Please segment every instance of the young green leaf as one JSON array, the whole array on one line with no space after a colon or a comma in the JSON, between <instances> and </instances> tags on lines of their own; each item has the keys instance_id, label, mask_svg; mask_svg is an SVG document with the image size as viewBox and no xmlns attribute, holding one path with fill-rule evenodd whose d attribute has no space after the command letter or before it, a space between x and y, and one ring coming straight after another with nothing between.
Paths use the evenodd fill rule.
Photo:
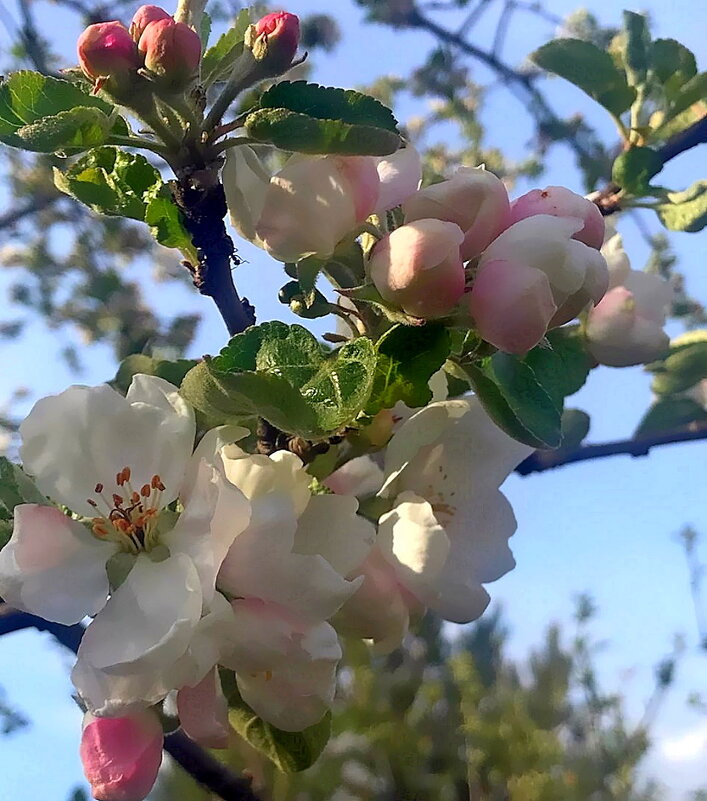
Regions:
<instances>
[{"instance_id":1,"label":"young green leaf","mask_svg":"<svg viewBox=\"0 0 707 801\"><path fill-rule=\"evenodd\" d=\"M160 377L178 387L181 383L187 372L197 364L196 360L183 359L172 361L158 359L142 354L132 354L122 361L114 378L111 383L117 390L124 394L126 393L134 376L138 374L152 375Z\"/></svg>"},{"instance_id":2,"label":"young green leaf","mask_svg":"<svg viewBox=\"0 0 707 801\"><path fill-rule=\"evenodd\" d=\"M423 407L430 402L432 395L428 383L433 374L442 367L450 352L450 335L443 324L429 323L419 327L397 325L388 330L376 344L377 357L376 370L371 397L365 413L372 415L382 409L390 409L401 401L411 408Z\"/></svg>"},{"instance_id":3,"label":"young green leaf","mask_svg":"<svg viewBox=\"0 0 707 801\"><path fill-rule=\"evenodd\" d=\"M75 84L30 71L21 71L12 74L0 84L0 141L17 148L49 153L61 149L67 152L78 152L104 142L111 127L118 126L122 129L127 129L123 118L114 119L114 107L100 98L85 92Z\"/></svg>"},{"instance_id":4,"label":"young green leaf","mask_svg":"<svg viewBox=\"0 0 707 801\"><path fill-rule=\"evenodd\" d=\"M673 39L658 39L652 43L650 55L651 67L654 74L661 83L666 84L670 81L672 83L676 77L680 86L697 74L697 67L694 54L689 49L679 42Z\"/></svg>"},{"instance_id":5,"label":"young green leaf","mask_svg":"<svg viewBox=\"0 0 707 801\"><path fill-rule=\"evenodd\" d=\"M636 96L635 88L629 86L626 76L616 65L609 54L587 41L570 38L561 38L550 42L538 49L531 55L531 59L540 67L564 78L580 88L613 114L617 116L630 108Z\"/></svg>"},{"instance_id":6,"label":"young green leaf","mask_svg":"<svg viewBox=\"0 0 707 801\"><path fill-rule=\"evenodd\" d=\"M663 169L663 160L657 152L647 147L633 147L617 156L612 169L612 180L629 194L640 196L650 192L650 180Z\"/></svg>"},{"instance_id":7,"label":"young green leaf","mask_svg":"<svg viewBox=\"0 0 707 801\"><path fill-rule=\"evenodd\" d=\"M381 156L393 153L400 145L400 136L388 130L368 125L355 125L335 119L323 119L291 111L287 109L260 109L248 115L245 122L245 129L247 136L259 142L272 144L280 149L309 154L363 155Z\"/></svg>"},{"instance_id":8,"label":"young green leaf","mask_svg":"<svg viewBox=\"0 0 707 801\"><path fill-rule=\"evenodd\" d=\"M624 26L626 33L626 44L624 56L628 79L631 87L645 83L649 64L651 41L646 16L629 11L623 11Z\"/></svg>"},{"instance_id":9,"label":"young green leaf","mask_svg":"<svg viewBox=\"0 0 707 801\"><path fill-rule=\"evenodd\" d=\"M699 232L707 225L707 180L699 180L683 192L671 193L666 194L669 202L660 204L657 208L658 216L665 227L672 231Z\"/></svg>"},{"instance_id":10,"label":"young green leaf","mask_svg":"<svg viewBox=\"0 0 707 801\"><path fill-rule=\"evenodd\" d=\"M648 370L655 375L650 389L658 395L667 395L686 391L703 379L707 378L707 329L698 329L671 340L669 355L663 360L647 366Z\"/></svg>"},{"instance_id":11,"label":"young green leaf","mask_svg":"<svg viewBox=\"0 0 707 801\"><path fill-rule=\"evenodd\" d=\"M233 26L220 37L217 42L204 53L201 64L201 83L206 87L220 80L225 80L242 52L245 32L251 23L250 13L247 8L239 11Z\"/></svg>"},{"instance_id":12,"label":"young green leaf","mask_svg":"<svg viewBox=\"0 0 707 801\"><path fill-rule=\"evenodd\" d=\"M640 422L633 436L643 436L655 434L686 425L693 422L707 422L707 412L702 406L692 399L683 397L666 397L657 399L648 410Z\"/></svg>"}]
</instances>

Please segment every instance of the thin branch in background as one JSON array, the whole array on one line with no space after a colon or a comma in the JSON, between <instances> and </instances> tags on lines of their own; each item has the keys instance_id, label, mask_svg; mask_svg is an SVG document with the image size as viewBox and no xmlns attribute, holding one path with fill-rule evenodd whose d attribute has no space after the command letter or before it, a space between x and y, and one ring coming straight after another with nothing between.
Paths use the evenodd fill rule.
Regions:
<instances>
[{"instance_id":1,"label":"thin branch in background","mask_svg":"<svg viewBox=\"0 0 707 801\"><path fill-rule=\"evenodd\" d=\"M477 6L470 12L455 34L460 37L464 37L474 26L479 20L492 1L493 0L479 0Z\"/></svg>"},{"instance_id":2,"label":"thin branch in background","mask_svg":"<svg viewBox=\"0 0 707 801\"><path fill-rule=\"evenodd\" d=\"M699 540L699 535L692 527L686 526L679 535L682 543L688 567L691 595L694 607L700 644L703 649L707 649L707 616L702 589L705 571L705 567L700 561L697 551L697 544Z\"/></svg>"},{"instance_id":3,"label":"thin branch in background","mask_svg":"<svg viewBox=\"0 0 707 801\"><path fill-rule=\"evenodd\" d=\"M665 445L707 440L707 422L691 422L682 427L661 432L655 435L638 437L634 439L623 440L591 445L582 445L575 449L539 450L532 454L517 467L515 472L524 476L557 468L565 465L619 455L629 455L633 457L647 456L652 448Z\"/></svg>"},{"instance_id":4,"label":"thin branch in background","mask_svg":"<svg viewBox=\"0 0 707 801\"><path fill-rule=\"evenodd\" d=\"M506 0L498 20L494 37L491 49L491 54L497 58L501 56L502 51L516 5L510 0Z\"/></svg>"},{"instance_id":5,"label":"thin branch in background","mask_svg":"<svg viewBox=\"0 0 707 801\"><path fill-rule=\"evenodd\" d=\"M164 748L180 765L190 775L200 784L225 801L260 801L251 789L249 781L236 775L225 765L213 757L180 729L165 736ZM0 635L32 628L50 633L63 645L76 654L85 630L81 624L67 626L47 621L39 617L13 609L0 601Z\"/></svg>"}]
</instances>

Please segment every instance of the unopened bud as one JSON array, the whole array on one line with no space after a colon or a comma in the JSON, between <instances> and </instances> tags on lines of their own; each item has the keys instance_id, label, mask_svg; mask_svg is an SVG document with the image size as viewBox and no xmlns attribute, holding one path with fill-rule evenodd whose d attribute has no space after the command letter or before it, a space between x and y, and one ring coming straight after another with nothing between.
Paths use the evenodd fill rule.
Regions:
<instances>
[{"instance_id":1,"label":"unopened bud","mask_svg":"<svg viewBox=\"0 0 707 801\"><path fill-rule=\"evenodd\" d=\"M201 56L201 41L199 35L185 23L176 22L171 18L154 21L147 25L139 41L138 48L145 56L145 67L158 77L173 90L183 89L197 73Z\"/></svg>"},{"instance_id":2,"label":"unopened bud","mask_svg":"<svg viewBox=\"0 0 707 801\"><path fill-rule=\"evenodd\" d=\"M266 15L247 31L245 41L246 47L250 49L256 61L267 66L269 74L276 75L283 73L290 67L294 59L300 40L300 25L298 16L285 12L277 12Z\"/></svg>"},{"instance_id":3,"label":"unopened bud","mask_svg":"<svg viewBox=\"0 0 707 801\"><path fill-rule=\"evenodd\" d=\"M91 25L83 31L77 42L77 50L79 63L86 76L94 80L102 78L119 78L137 70L140 66L140 56L127 28L119 20Z\"/></svg>"},{"instance_id":4,"label":"unopened bud","mask_svg":"<svg viewBox=\"0 0 707 801\"><path fill-rule=\"evenodd\" d=\"M146 27L151 23L162 20L172 19L168 12L160 7L153 5L142 5L136 12L132 20L130 27L130 33L134 41L138 43Z\"/></svg>"},{"instance_id":5,"label":"unopened bud","mask_svg":"<svg viewBox=\"0 0 707 801\"><path fill-rule=\"evenodd\" d=\"M141 801L152 791L162 759L163 731L156 714L151 710L143 710L127 716L117 718L95 717L89 713L86 714L80 747L80 754L84 772L90 784L93 797L99 801Z\"/></svg>"}]
</instances>

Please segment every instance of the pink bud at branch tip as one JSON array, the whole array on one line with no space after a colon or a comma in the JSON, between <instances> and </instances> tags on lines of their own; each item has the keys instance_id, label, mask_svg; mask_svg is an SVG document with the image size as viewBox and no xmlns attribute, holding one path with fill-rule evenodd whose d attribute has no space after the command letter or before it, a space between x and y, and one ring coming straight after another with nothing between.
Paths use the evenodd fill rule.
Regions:
<instances>
[{"instance_id":1,"label":"pink bud at branch tip","mask_svg":"<svg viewBox=\"0 0 707 801\"><path fill-rule=\"evenodd\" d=\"M201 41L197 33L184 23L176 22L170 17L149 23L140 38L138 47L145 57L145 67L156 75L168 81L174 89L183 88L197 72L201 56Z\"/></svg>"},{"instance_id":2,"label":"pink bud at branch tip","mask_svg":"<svg viewBox=\"0 0 707 801\"><path fill-rule=\"evenodd\" d=\"M154 711L147 709L119 718L95 717L88 712L85 717L80 749L80 755L85 775L90 784L93 797L99 801L141 801L152 791L162 759L163 733L161 725Z\"/></svg>"},{"instance_id":3,"label":"pink bud at branch tip","mask_svg":"<svg viewBox=\"0 0 707 801\"><path fill-rule=\"evenodd\" d=\"M135 71L140 67L140 58L135 43L126 27L118 21L111 21L92 25L85 29L77 41L77 51L79 63L86 76L95 80L100 78L119 77Z\"/></svg>"},{"instance_id":4,"label":"pink bud at branch tip","mask_svg":"<svg viewBox=\"0 0 707 801\"><path fill-rule=\"evenodd\" d=\"M153 22L168 19L172 19L168 12L158 6L152 5L144 5L137 9L130 26L130 34L135 42L139 42L141 36L148 25Z\"/></svg>"},{"instance_id":5,"label":"pink bud at branch tip","mask_svg":"<svg viewBox=\"0 0 707 801\"><path fill-rule=\"evenodd\" d=\"M298 49L300 38L300 24L299 19L296 15L282 11L269 14L261 18L255 25L255 31L256 37L265 36L266 47L262 57L254 51L258 60L266 59L271 66L279 71L285 71L292 63Z\"/></svg>"}]
</instances>

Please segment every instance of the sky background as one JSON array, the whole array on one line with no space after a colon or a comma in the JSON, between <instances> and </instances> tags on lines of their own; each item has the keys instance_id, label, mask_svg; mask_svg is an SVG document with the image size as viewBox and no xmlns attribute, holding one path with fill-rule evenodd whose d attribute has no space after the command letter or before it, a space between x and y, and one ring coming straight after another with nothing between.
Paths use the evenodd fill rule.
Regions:
<instances>
[{"instance_id":1,"label":"sky background","mask_svg":"<svg viewBox=\"0 0 707 801\"><path fill-rule=\"evenodd\" d=\"M707 785L707 717L687 706L690 691L707 692L707 653L700 652L685 562L675 535L688 522L707 536L707 442L658 448L647 458L616 457L594 463L584 463L525 478L512 475L504 486L519 521L512 543L518 567L489 588L495 601L503 605L511 632L510 652L521 659L539 642L549 622L571 623L574 596L589 591L600 610L592 630L604 644L599 660L604 686L626 693L629 715L637 721L653 687L653 666L671 650L676 633L684 635L687 645L674 686L653 729L654 747L645 769L666 784L666 801L687 801L690 791ZM82 782L77 750L81 717L70 696L69 671L72 657L45 635L26 631L0 640L0 684L9 700L32 720L32 726L0 741L0 801L65 801L71 789ZM313 79L346 87L365 84L384 74L404 75L421 63L433 42L427 34L362 24L362 12L348 1L292 0L286 8L295 13L324 12L337 15L344 35L334 54L315 53ZM587 410L592 417L591 442L629 437L650 400L649 379L640 368L616 370L600 367L568 405ZM3 382L0 403L19 385L31 387L35 399L77 382L57 354L64 343L37 321L20 342L2 345ZM704 70L707 6L690 0L649 0L631 9L652 14L654 37L675 37L693 50ZM533 127L520 103L499 87L490 93L483 114L488 141L513 159L525 156ZM259 321L276 318L294 321L275 298L283 277L280 267L248 244L238 244L246 263L236 274L239 289L257 306ZM160 284L158 309L204 312L204 320L190 356L217 351L227 340L215 310L187 287ZM609 118L569 84L554 80L545 86L554 108L562 115L581 109L608 143L616 140ZM704 268L704 238L680 233L670 235L692 294L707 302L707 272ZM502 56L513 65L553 35L553 25L527 15L513 25ZM705 173L705 147L671 161L661 176L661 184L680 190ZM582 191L570 151L556 147L539 185L561 184ZM101 345L82 353L86 367L80 383L97 383L115 374L111 351ZM39 0L36 7L44 30L59 29L69 64L78 29L73 30L56 8ZM635 269L643 266L648 251L631 219L618 224ZM601 0L592 7L604 23L619 24L623 2ZM495 22L492 14L476 27L475 39L482 48L491 41ZM546 9L562 17L578 7L572 0L547 0ZM409 98L397 111L401 120L420 110ZM472 65L472 75L482 82L490 77L482 66ZM5 292L13 276L0 273L0 298ZM650 214L643 219L652 232L661 228ZM9 34L0 30L0 48L9 46ZM520 183L514 195L533 187ZM149 274L149 263L136 266Z\"/></svg>"}]
</instances>

